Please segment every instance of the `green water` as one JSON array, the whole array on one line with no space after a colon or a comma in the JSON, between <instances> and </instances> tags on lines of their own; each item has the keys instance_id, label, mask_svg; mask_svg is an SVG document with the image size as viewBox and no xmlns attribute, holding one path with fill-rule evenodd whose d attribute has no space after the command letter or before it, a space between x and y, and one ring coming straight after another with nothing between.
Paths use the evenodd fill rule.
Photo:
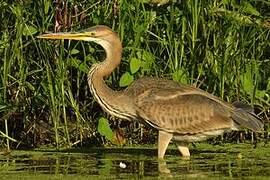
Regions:
<instances>
[{"instance_id":1,"label":"green water","mask_svg":"<svg viewBox=\"0 0 270 180\"><path fill-rule=\"evenodd\" d=\"M203 144L197 144L196 147L191 147L191 151L192 155L190 159L184 159L180 157L178 152L172 145L165 156L166 164L157 160L157 151L156 147L150 148L92 148L87 150L75 149L60 152L44 150L28 151L13 151L7 156L0 155L0 179L85 179L165 179L169 178L182 179L198 179L205 178L210 179L229 178L245 178L270 179L270 146L262 144L255 148L249 144L240 144L234 145L228 144L220 146L215 146ZM158 171L161 166L171 172L169 173L163 173Z\"/></svg>"}]
</instances>

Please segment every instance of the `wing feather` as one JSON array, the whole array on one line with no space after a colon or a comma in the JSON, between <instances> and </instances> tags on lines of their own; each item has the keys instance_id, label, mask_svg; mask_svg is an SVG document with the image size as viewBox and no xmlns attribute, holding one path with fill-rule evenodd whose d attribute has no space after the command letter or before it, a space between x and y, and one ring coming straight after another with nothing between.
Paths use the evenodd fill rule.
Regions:
<instances>
[{"instance_id":1,"label":"wing feather","mask_svg":"<svg viewBox=\"0 0 270 180\"><path fill-rule=\"evenodd\" d=\"M159 129L164 130L168 132L172 132L182 134L194 134L209 131L223 129L228 129L233 127L234 125L233 121L230 117L230 112L227 104L224 105L215 99L211 99L211 97L206 96L200 91L188 91L184 89L179 90L177 89L150 89L139 95L136 102L137 111L140 117L145 120L153 126Z\"/></svg>"},{"instance_id":2,"label":"wing feather","mask_svg":"<svg viewBox=\"0 0 270 180\"><path fill-rule=\"evenodd\" d=\"M169 132L173 132L187 134L210 131L215 130L237 128L239 125L250 129L254 131L263 131L263 124L259 118L253 112L251 107L243 103L235 103L232 105L222 100L217 97L202 90L191 86L185 85L169 80L150 77L146 77L136 81L128 88L123 93L135 99L134 103L136 110L136 115L158 129L162 129Z\"/></svg>"}]
</instances>

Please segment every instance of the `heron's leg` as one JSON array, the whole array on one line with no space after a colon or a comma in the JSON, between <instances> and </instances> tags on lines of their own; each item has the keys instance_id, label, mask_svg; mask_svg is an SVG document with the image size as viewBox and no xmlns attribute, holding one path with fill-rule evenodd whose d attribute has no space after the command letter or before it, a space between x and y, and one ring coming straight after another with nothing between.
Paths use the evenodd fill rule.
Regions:
<instances>
[{"instance_id":1,"label":"heron's leg","mask_svg":"<svg viewBox=\"0 0 270 180\"><path fill-rule=\"evenodd\" d=\"M190 157L190 153L188 148L188 144L186 143L180 142L176 142L177 147L178 149L182 155L182 156L186 157Z\"/></svg>"},{"instance_id":2,"label":"heron's leg","mask_svg":"<svg viewBox=\"0 0 270 180\"><path fill-rule=\"evenodd\" d=\"M164 156L169 143L173 136L173 134L167 132L161 131L159 131L158 147L158 157L159 159L163 159Z\"/></svg>"},{"instance_id":3,"label":"heron's leg","mask_svg":"<svg viewBox=\"0 0 270 180\"><path fill-rule=\"evenodd\" d=\"M166 161L164 159L160 159L158 162L158 168L160 173L166 174L170 174L170 170L167 168Z\"/></svg>"}]
</instances>

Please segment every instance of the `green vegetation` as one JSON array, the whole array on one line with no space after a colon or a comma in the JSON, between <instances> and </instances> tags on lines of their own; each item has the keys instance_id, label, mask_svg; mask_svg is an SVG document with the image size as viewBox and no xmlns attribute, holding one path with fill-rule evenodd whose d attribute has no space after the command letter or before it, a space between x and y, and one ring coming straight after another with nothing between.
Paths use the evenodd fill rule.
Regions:
<instances>
[{"instance_id":1,"label":"green vegetation","mask_svg":"<svg viewBox=\"0 0 270 180\"><path fill-rule=\"evenodd\" d=\"M104 138L103 134L115 144L155 143L155 130L149 127L145 127L134 122L127 122L120 120L109 120L110 128L104 119L108 117L94 100L88 88L87 79L88 68L94 63L104 58L104 52L97 44L74 41L43 41L36 39L36 35L51 31L75 31L98 24L108 25L118 32L124 46L122 62L120 66L106 82L114 89L124 88L134 80L146 75L164 77L184 83L190 84L212 93L230 102L237 100L245 101L254 106L256 111L266 124L266 133L257 135L258 140L269 139L270 75L270 5L268 1L202 1L194 0L171 2L162 6L149 5L145 0L130 1L126 0L104 1L70 1L59 0L54 3L50 0L24 1L13 1L1 0L0 5L0 65L0 140L2 147L23 148L30 148L43 145L53 146L58 148L80 146L94 146L111 143ZM240 141L244 139L253 139L249 132L242 135L228 134L223 137L223 141L227 140Z\"/></svg>"}]
</instances>

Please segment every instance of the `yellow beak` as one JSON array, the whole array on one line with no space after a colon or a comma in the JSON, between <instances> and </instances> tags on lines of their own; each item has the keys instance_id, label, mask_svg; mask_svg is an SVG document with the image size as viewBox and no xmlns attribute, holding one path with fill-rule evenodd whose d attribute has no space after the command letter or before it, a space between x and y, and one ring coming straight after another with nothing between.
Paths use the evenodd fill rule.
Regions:
<instances>
[{"instance_id":1,"label":"yellow beak","mask_svg":"<svg viewBox=\"0 0 270 180\"><path fill-rule=\"evenodd\" d=\"M45 34L37 36L37 38L46 39L64 39L77 40L81 40L88 41L92 38L84 32L80 33L81 32L63 32L59 33L55 33Z\"/></svg>"}]
</instances>

